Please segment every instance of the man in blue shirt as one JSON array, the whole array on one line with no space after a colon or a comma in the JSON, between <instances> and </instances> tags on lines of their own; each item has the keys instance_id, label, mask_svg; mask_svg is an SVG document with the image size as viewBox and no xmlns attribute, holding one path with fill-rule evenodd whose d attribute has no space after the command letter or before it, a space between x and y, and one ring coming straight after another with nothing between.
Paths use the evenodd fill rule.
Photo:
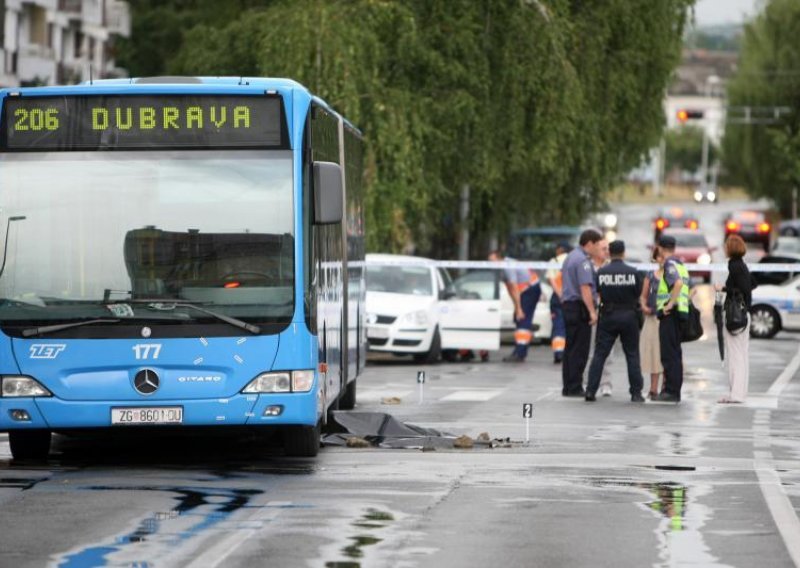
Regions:
<instances>
[{"instance_id":1,"label":"man in blue shirt","mask_svg":"<svg viewBox=\"0 0 800 568\"><path fill-rule=\"evenodd\" d=\"M562 279L563 283L562 304L566 330L566 343L562 368L562 396L584 397L585 393L583 387L583 376L588 360L591 341L591 327L597 323L595 274L591 258L596 252L603 238L597 230L587 229L581 234L578 247L568 254L562 267Z\"/></svg>"}]
</instances>

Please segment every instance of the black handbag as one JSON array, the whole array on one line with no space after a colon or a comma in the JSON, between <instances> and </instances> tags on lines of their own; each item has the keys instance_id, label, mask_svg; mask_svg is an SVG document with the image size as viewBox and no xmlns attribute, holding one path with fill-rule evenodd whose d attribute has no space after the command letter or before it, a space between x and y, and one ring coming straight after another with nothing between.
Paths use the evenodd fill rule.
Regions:
<instances>
[{"instance_id":1,"label":"black handbag","mask_svg":"<svg viewBox=\"0 0 800 568\"><path fill-rule=\"evenodd\" d=\"M748 312L743 294L739 289L731 289L727 292L724 304L725 326L728 331L733 334L739 333L746 328L748 321Z\"/></svg>"},{"instance_id":2,"label":"black handbag","mask_svg":"<svg viewBox=\"0 0 800 568\"><path fill-rule=\"evenodd\" d=\"M697 340L702 336L704 332L701 321L701 316L700 311L696 308L691 300L688 301L688 317L681 321L681 342L691 342Z\"/></svg>"}]
</instances>

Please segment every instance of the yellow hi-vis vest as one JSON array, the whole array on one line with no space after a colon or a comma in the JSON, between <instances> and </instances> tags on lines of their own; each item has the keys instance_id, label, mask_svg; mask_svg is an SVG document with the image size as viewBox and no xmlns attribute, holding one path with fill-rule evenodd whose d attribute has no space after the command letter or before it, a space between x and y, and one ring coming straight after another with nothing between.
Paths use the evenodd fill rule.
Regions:
<instances>
[{"instance_id":1,"label":"yellow hi-vis vest","mask_svg":"<svg viewBox=\"0 0 800 568\"><path fill-rule=\"evenodd\" d=\"M684 314L688 314L689 310L689 275L688 271L683 263L673 260L678 272L680 278L682 282L682 286L678 300L678 312ZM671 294L666 282L665 273L661 278L657 292L657 310L661 311L668 302L670 298Z\"/></svg>"}]
</instances>

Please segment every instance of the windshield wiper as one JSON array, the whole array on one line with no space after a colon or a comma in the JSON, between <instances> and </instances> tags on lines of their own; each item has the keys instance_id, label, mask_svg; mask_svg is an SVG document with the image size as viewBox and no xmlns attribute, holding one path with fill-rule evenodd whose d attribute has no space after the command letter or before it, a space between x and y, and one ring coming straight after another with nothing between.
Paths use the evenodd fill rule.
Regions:
<instances>
[{"instance_id":1,"label":"windshield wiper","mask_svg":"<svg viewBox=\"0 0 800 568\"><path fill-rule=\"evenodd\" d=\"M97 319L75 322L28 328L22 330L22 337L28 337L49 333L80 326L107 323L117 323L121 321L120 319Z\"/></svg>"},{"instance_id":2,"label":"windshield wiper","mask_svg":"<svg viewBox=\"0 0 800 568\"><path fill-rule=\"evenodd\" d=\"M255 335L260 334L260 327L221 313L213 311L193 303L181 301L177 301L158 299L132 299L128 300L121 300L108 304L128 304L143 305L157 311L168 311L173 310L177 307L184 307L198 311L236 327L247 331Z\"/></svg>"}]
</instances>

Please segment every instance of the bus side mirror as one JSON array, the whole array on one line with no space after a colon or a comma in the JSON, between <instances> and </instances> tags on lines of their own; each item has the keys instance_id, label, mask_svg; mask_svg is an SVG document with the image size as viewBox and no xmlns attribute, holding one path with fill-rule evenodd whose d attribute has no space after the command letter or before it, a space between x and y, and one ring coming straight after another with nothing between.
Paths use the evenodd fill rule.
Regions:
<instances>
[{"instance_id":1,"label":"bus side mirror","mask_svg":"<svg viewBox=\"0 0 800 568\"><path fill-rule=\"evenodd\" d=\"M343 221L343 195L342 172L341 168L337 163L320 161L313 164L314 198L314 224L334 224Z\"/></svg>"}]
</instances>

